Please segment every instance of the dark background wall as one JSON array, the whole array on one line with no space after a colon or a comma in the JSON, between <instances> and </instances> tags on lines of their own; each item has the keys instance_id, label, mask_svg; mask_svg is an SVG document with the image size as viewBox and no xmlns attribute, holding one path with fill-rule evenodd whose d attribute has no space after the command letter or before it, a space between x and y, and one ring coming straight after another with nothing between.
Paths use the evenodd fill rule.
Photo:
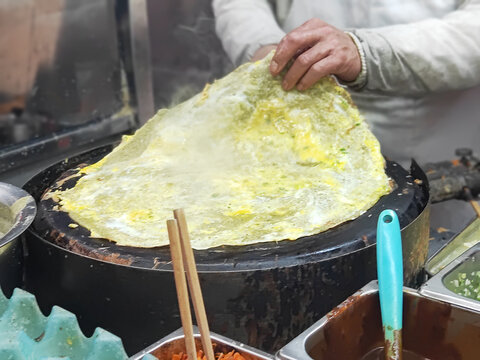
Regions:
<instances>
[{"instance_id":1,"label":"dark background wall","mask_svg":"<svg viewBox=\"0 0 480 360\"><path fill-rule=\"evenodd\" d=\"M222 76L234 68L223 50L220 42L215 34L213 13L211 7L211 0L165 0L161 1L149 0L148 5L148 10L154 83L155 104L157 108L172 105L187 99L201 90L206 83Z\"/></svg>"}]
</instances>

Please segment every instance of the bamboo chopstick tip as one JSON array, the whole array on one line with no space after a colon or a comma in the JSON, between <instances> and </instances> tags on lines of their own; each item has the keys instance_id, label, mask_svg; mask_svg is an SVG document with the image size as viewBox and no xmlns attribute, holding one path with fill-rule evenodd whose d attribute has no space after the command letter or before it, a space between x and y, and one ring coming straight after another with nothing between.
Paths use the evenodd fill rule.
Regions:
<instances>
[{"instance_id":1,"label":"bamboo chopstick tip","mask_svg":"<svg viewBox=\"0 0 480 360\"><path fill-rule=\"evenodd\" d=\"M174 209L173 212L175 219L178 219L179 215L183 217L185 217L185 213L183 208L176 208L178 209Z\"/></svg>"},{"instance_id":2,"label":"bamboo chopstick tip","mask_svg":"<svg viewBox=\"0 0 480 360\"><path fill-rule=\"evenodd\" d=\"M177 220L175 219L167 219L166 221L167 229L170 229L174 227L177 227Z\"/></svg>"}]
</instances>

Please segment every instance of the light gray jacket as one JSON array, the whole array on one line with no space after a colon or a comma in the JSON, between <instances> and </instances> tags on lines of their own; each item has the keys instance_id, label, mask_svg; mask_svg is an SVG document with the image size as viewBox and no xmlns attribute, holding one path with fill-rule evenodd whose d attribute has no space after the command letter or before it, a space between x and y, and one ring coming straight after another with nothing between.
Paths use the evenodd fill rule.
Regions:
<instances>
[{"instance_id":1,"label":"light gray jacket","mask_svg":"<svg viewBox=\"0 0 480 360\"><path fill-rule=\"evenodd\" d=\"M399 1L375 1L376 5L371 5L371 1L359 0L335 1L292 1L289 12L280 27L267 0L213 0L216 19L216 28L226 51L236 64L246 62L260 46L279 42L285 33L300 25L310 18L317 17L343 29L353 28L353 32L360 38L366 55L368 72L367 89L388 92L412 94L472 87L480 83L480 0L465 1L461 4L454 0L440 1L403 0ZM276 8L285 9L285 5Z\"/></svg>"},{"instance_id":2,"label":"light gray jacket","mask_svg":"<svg viewBox=\"0 0 480 360\"><path fill-rule=\"evenodd\" d=\"M266 0L213 0L213 7L216 18L216 30L227 53L236 64L247 61L260 46L276 43L288 32L313 17L319 18L339 28L353 32L361 41L366 56L367 72L367 83L362 91L352 91L352 97L369 122L382 143L383 153L403 163L412 155L422 162L451 158L455 147L470 146L480 153L480 12L480 0L343 0L339 1L305 0L278 0L272 5Z\"/></svg>"}]
</instances>

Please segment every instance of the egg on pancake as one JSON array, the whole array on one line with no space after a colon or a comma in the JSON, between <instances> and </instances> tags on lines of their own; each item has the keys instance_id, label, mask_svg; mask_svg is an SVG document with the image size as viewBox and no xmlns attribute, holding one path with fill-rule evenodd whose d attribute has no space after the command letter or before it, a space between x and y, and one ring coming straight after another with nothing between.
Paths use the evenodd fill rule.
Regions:
<instances>
[{"instance_id":1,"label":"egg on pancake","mask_svg":"<svg viewBox=\"0 0 480 360\"><path fill-rule=\"evenodd\" d=\"M390 192L389 180L384 170L384 162L378 142L352 102L348 93L331 78L325 78L308 90L301 92L294 90L287 92L281 88L281 79L272 77L268 69L271 55L263 60L243 65L225 77L207 86L200 94L170 109L162 109L132 136L125 136L119 146L98 162L80 170L82 175L73 188L58 192L62 211L66 211L78 223L91 231L93 237L105 238L124 246L151 247L168 245L168 237L165 220L172 217L172 209L184 208L187 216L193 249L203 249L225 245L243 245L269 241L292 240L324 231L360 215L376 203L380 197Z\"/></svg>"}]
</instances>

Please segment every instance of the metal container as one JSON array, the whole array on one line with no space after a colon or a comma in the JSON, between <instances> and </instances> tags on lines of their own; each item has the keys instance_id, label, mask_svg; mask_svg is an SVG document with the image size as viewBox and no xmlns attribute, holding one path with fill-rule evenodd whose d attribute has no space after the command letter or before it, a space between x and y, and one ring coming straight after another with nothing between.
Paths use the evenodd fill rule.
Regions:
<instances>
[{"instance_id":1,"label":"metal container","mask_svg":"<svg viewBox=\"0 0 480 360\"><path fill-rule=\"evenodd\" d=\"M23 247L20 238L22 234L34 220L36 212L36 205L34 199L25 191L12 185L6 183L0 182L0 220L3 224L0 230L4 235L0 235L0 286L4 294L9 297L12 293L14 288L22 286L23 270Z\"/></svg>"},{"instance_id":2,"label":"metal container","mask_svg":"<svg viewBox=\"0 0 480 360\"><path fill-rule=\"evenodd\" d=\"M225 246L194 252L211 330L268 352L276 351L351 294L376 277L375 245L376 223L379 213L386 208L395 208L400 219L404 248L405 284L415 284L422 271L428 249L429 215L428 191L423 173L414 167L410 173L396 164L388 161L387 172L397 184L397 189L379 200L373 207L356 219L322 233L293 241L289 240L245 246ZM43 310L57 304L77 314L82 328L92 330L99 325L123 338L128 353L135 353L181 326L180 321L169 251L169 247L145 248L122 247L104 239L91 238L89 230L80 226L72 228L68 225L73 222L67 213L55 210L59 205L51 198L42 196L47 189L64 188L75 184L74 168L98 160L110 151L112 147L106 147L66 160L47 169L28 182L25 187L39 202L39 209L36 219L27 236L26 288L36 295Z\"/></svg>"},{"instance_id":3,"label":"metal container","mask_svg":"<svg viewBox=\"0 0 480 360\"><path fill-rule=\"evenodd\" d=\"M373 353L377 353L383 346L383 336L378 293L378 285L376 281L372 281L333 310L277 352L276 360L319 360L330 359L355 360L368 358L373 359L381 359L381 357L371 357ZM480 335L480 314L443 302L425 297L413 289L404 288L403 325L403 347L416 358L420 359L447 360L453 359L474 360L479 359L480 349L479 343Z\"/></svg>"},{"instance_id":4,"label":"metal container","mask_svg":"<svg viewBox=\"0 0 480 360\"><path fill-rule=\"evenodd\" d=\"M425 296L430 298L437 299L480 313L480 301L474 300L460 295L449 289L448 284L451 280L455 279L458 273L463 272L480 271L480 244L477 244L465 252L453 261L436 275L426 282L420 289L420 293Z\"/></svg>"},{"instance_id":5,"label":"metal container","mask_svg":"<svg viewBox=\"0 0 480 360\"><path fill-rule=\"evenodd\" d=\"M141 360L147 353L155 356L159 359L171 359L174 354L185 353L186 351L185 346L183 329L180 328L138 353L132 356L129 360ZM220 352L227 353L234 350L242 355L247 360L272 360L274 359L273 355L261 351L234 340L225 337L212 332L211 337L212 343L215 344L215 352ZM195 344L197 351L202 349L200 334L197 327L194 326L194 330Z\"/></svg>"},{"instance_id":6,"label":"metal container","mask_svg":"<svg viewBox=\"0 0 480 360\"><path fill-rule=\"evenodd\" d=\"M463 230L449 242L441 248L430 258L425 266L425 270L430 277L432 277L438 273L447 266L454 260L472 247L480 242L480 218L477 217Z\"/></svg>"}]
</instances>

